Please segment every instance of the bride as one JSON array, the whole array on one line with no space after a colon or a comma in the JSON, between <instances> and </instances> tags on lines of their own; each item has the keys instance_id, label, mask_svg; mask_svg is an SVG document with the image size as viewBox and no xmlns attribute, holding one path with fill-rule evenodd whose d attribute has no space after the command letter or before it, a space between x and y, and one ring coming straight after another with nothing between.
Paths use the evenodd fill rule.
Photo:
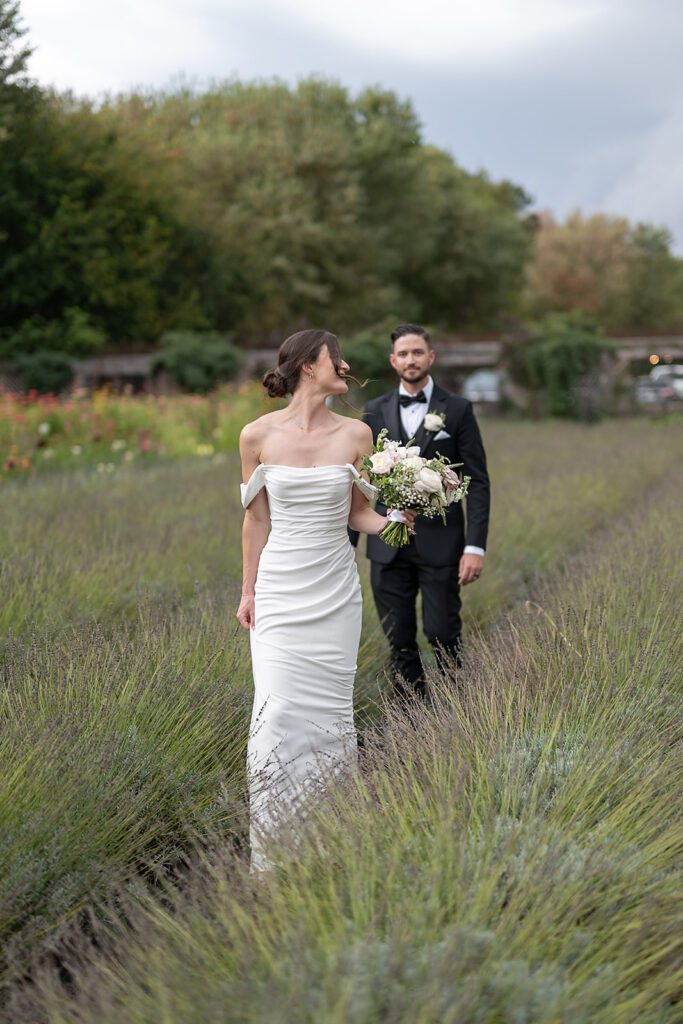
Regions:
<instances>
[{"instance_id":1,"label":"bride","mask_svg":"<svg viewBox=\"0 0 683 1024\"><path fill-rule=\"evenodd\" d=\"M347 528L376 535L387 525L387 517L375 513L369 505L370 486L359 474L360 462L372 449L372 430L361 421L333 413L325 403L329 396L346 394L348 364L343 360L336 336L324 330L305 330L288 337L279 350L277 368L266 373L263 384L271 397L293 396L287 408L267 414L245 426L239 439L243 478L243 585L237 618L250 635L255 692L247 755L250 798L252 869L260 872L272 866L266 851L268 836L275 833L278 823L289 820L328 771L340 770L355 757L356 738L353 720L353 687L361 625L361 588ZM407 510L403 516L410 528L415 514Z\"/></svg>"}]
</instances>

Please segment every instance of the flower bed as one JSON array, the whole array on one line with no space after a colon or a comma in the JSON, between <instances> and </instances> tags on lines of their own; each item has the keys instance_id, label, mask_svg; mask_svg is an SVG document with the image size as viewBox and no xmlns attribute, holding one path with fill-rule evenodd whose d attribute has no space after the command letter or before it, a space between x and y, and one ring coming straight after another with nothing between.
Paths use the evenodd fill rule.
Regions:
<instances>
[{"instance_id":1,"label":"flower bed","mask_svg":"<svg viewBox=\"0 0 683 1024\"><path fill-rule=\"evenodd\" d=\"M237 388L226 386L207 396L180 394L168 396L114 394L108 387L91 394L75 389L68 397L40 396L33 392L23 395L0 389L0 480L32 475L54 467L67 468L90 467L101 472L111 472L121 465L135 461L162 457L211 456L218 451L235 449L243 423L273 408L272 400L266 399L260 383L251 381Z\"/></svg>"}]
</instances>

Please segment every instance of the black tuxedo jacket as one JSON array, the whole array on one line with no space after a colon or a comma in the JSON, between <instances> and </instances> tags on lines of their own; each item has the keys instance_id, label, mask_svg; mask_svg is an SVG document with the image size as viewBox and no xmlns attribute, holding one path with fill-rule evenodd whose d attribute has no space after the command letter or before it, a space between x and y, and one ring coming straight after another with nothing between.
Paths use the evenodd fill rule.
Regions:
<instances>
[{"instance_id":1,"label":"black tuxedo jacket","mask_svg":"<svg viewBox=\"0 0 683 1024\"><path fill-rule=\"evenodd\" d=\"M486 548L490 502L490 486L481 436L470 401L446 391L435 384L428 411L445 414L444 432L451 436L436 440L436 432L428 432L421 426L414 438L422 456L433 459L438 452L452 463L464 463L457 470L459 475L469 475L471 479L467 496L467 527L461 501L447 508L445 527L440 516L430 519L419 516L415 523L416 534L410 541L423 565L438 567L458 564L465 544ZM371 427L375 443L381 430L387 427L389 439L407 441L401 426L398 388L366 403L363 420ZM398 549L385 544L378 536L368 535L367 554L369 558L383 564L391 563ZM377 511L383 515L387 508L378 502Z\"/></svg>"}]
</instances>

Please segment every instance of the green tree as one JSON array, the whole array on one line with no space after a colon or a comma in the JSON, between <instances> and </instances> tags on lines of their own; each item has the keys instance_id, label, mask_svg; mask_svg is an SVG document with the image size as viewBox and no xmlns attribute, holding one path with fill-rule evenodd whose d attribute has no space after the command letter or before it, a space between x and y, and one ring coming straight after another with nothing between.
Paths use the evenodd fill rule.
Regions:
<instances>
[{"instance_id":1,"label":"green tree","mask_svg":"<svg viewBox=\"0 0 683 1024\"><path fill-rule=\"evenodd\" d=\"M384 317L387 309L400 310L402 318L442 319L451 327L476 321L491 324L514 303L531 237L521 212L528 198L510 183L493 184L483 175L469 175L456 166L449 155L422 145L420 125L410 104L381 89L367 89L354 99L337 84L309 78L293 90L281 83L254 84L226 83L200 95L189 90L123 98L99 115L136 137L139 145L164 154L177 188L195 219L211 237L211 268L201 287L209 321L225 329L239 326L241 335L262 341L308 323L324 323L334 330L353 330Z\"/></svg>"},{"instance_id":2,"label":"green tree","mask_svg":"<svg viewBox=\"0 0 683 1024\"><path fill-rule=\"evenodd\" d=\"M670 250L672 238L668 230L640 223L632 231L632 242L634 249L634 257L629 268L628 291L628 305L624 312L624 322L639 327L673 328L681 329L683 325L683 260L674 256Z\"/></svg>"},{"instance_id":3,"label":"green tree","mask_svg":"<svg viewBox=\"0 0 683 1024\"><path fill-rule=\"evenodd\" d=\"M211 322L224 329L235 326L235 295L242 300L240 325L244 334L263 339L307 322L325 322L337 330L383 314L396 291L384 270L394 256L381 245L364 177L360 166L370 155L359 155L360 141L368 130L382 137L385 155L392 149L390 127L376 124L393 118L386 105L358 116L345 88L313 79L300 83L294 92L281 83L251 84L229 83L199 96L186 89L168 96L130 97L101 113L109 119L125 118L126 127L144 143L164 151L179 190L196 219L210 235L213 270L204 290Z\"/></svg>"},{"instance_id":4,"label":"green tree","mask_svg":"<svg viewBox=\"0 0 683 1024\"><path fill-rule=\"evenodd\" d=\"M97 107L62 96L25 90L0 149L6 185L0 199L0 353L53 346L76 353L99 339L116 346L153 342L168 329L232 331L244 344L276 343L287 331L320 323L337 332L352 332L381 320L391 308L403 318L439 321L450 327L496 323L501 313L514 311L516 290L529 242L524 193L514 185L463 172L446 153L422 145L419 123L410 104L381 89L366 89L354 99L341 85L312 78L292 89L282 83L226 83L201 93L183 87L171 93L133 94ZM77 310L88 331L72 331L69 311Z\"/></svg>"},{"instance_id":5,"label":"green tree","mask_svg":"<svg viewBox=\"0 0 683 1024\"><path fill-rule=\"evenodd\" d=\"M22 26L18 0L0 0L0 131L4 126L4 121L13 106L18 90L28 88L27 65L32 49L22 41L27 31Z\"/></svg>"},{"instance_id":6,"label":"green tree","mask_svg":"<svg viewBox=\"0 0 683 1024\"><path fill-rule=\"evenodd\" d=\"M29 97L14 111L7 136L0 144L5 185L0 195L0 353L8 357L28 343L30 348L46 347L36 335L65 335L74 344L59 342L58 348L77 353L107 338L115 343L148 342L179 320L202 322L192 283L192 269L202 258L194 226L180 219L171 194L164 190L163 163L136 149L121 133L110 129L94 116L89 105L49 94ZM87 326L92 330L73 329L71 309L80 311L80 328Z\"/></svg>"},{"instance_id":7,"label":"green tree","mask_svg":"<svg viewBox=\"0 0 683 1024\"><path fill-rule=\"evenodd\" d=\"M403 243L405 261L401 277L404 289L413 295L421 319L442 322L450 327L470 325L497 326L502 314L516 312L526 262L532 245L534 220L521 215L530 200L523 190L506 181L494 185L484 173L470 175L457 166L447 153L427 146L422 152L419 216Z\"/></svg>"},{"instance_id":8,"label":"green tree","mask_svg":"<svg viewBox=\"0 0 683 1024\"><path fill-rule=\"evenodd\" d=\"M528 266L526 295L529 310L533 317L550 311L577 310L591 314L606 328L620 329L636 327L656 329L680 326L683 322L683 262L670 253L671 235L665 230L642 223L633 228L626 219L598 214L588 217L574 211L563 224L557 224L549 213L541 215L532 258Z\"/></svg>"}]
</instances>

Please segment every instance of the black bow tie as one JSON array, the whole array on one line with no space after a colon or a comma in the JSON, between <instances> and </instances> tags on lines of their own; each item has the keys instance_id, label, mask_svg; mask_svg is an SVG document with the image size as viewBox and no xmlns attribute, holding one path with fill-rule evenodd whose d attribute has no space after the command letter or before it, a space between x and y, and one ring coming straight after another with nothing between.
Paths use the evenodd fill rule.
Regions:
<instances>
[{"instance_id":1,"label":"black bow tie","mask_svg":"<svg viewBox=\"0 0 683 1024\"><path fill-rule=\"evenodd\" d=\"M409 406L415 403L427 403L427 399L424 393L421 389L417 394L413 395L403 394L399 394L399 398L400 406L403 407Z\"/></svg>"}]
</instances>

